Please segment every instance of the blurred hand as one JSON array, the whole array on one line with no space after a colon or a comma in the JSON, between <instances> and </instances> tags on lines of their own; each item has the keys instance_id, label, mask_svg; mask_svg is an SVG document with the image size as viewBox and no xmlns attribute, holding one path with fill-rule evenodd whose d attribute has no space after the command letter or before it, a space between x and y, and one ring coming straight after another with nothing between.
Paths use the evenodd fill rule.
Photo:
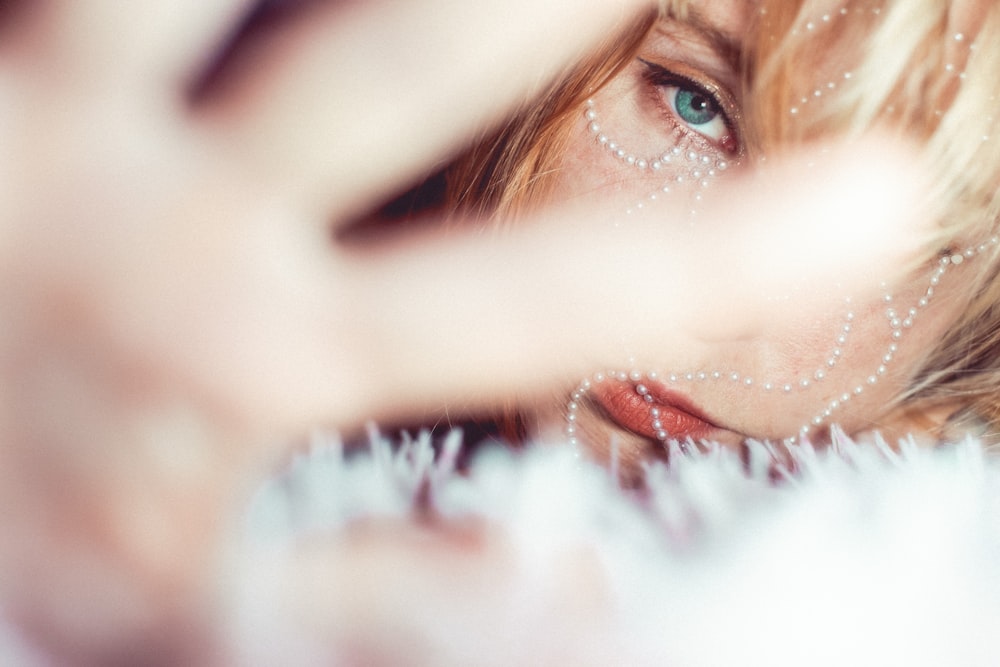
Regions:
<instances>
[{"instance_id":1,"label":"blurred hand","mask_svg":"<svg viewBox=\"0 0 1000 667\"><path fill-rule=\"evenodd\" d=\"M648 221L612 231L606 223L613 212L553 210L501 239L432 234L377 251L349 250L330 243L330 229L428 170L643 6L643 1L465 2L442 0L355 3L182 0L144 2L47 0L9 4L0 14L0 297L0 490L6 525L0 555L7 609L55 649L74 653L117 644L123 636L161 637L166 646L210 633L215 560L224 528L279 443L317 423L350 428L367 418L401 416L452 400L495 405L515 390L541 390L556 377L591 367L595 358L615 353L625 330L636 349L684 348L703 335L735 335L771 314L762 296L791 277L850 275L862 286L874 259L904 261L920 240L887 243L910 218L903 209L909 175L883 146L852 149L814 169L777 168L770 185L733 179L725 204L706 213L724 223L666 243L650 242ZM724 319L692 307L691 297L669 288L679 277L705 285L698 301L731 304ZM261 11L284 20L248 34L237 27ZM649 313L643 282L653 280L662 309Z\"/></svg>"}]
</instances>

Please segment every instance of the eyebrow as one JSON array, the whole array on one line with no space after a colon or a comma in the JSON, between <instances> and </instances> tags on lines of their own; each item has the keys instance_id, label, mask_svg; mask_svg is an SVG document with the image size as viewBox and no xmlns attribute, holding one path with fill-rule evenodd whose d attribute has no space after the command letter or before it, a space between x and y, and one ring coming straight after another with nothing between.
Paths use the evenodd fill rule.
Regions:
<instances>
[{"instance_id":1,"label":"eyebrow","mask_svg":"<svg viewBox=\"0 0 1000 667\"><path fill-rule=\"evenodd\" d=\"M672 19L675 23L696 33L704 40L711 49L719 54L733 72L740 72L743 51L741 42L736 35L721 30L696 9L688 8L683 17L675 16L672 11L668 18ZM661 24L656 30L670 36L677 36L666 32Z\"/></svg>"}]
</instances>

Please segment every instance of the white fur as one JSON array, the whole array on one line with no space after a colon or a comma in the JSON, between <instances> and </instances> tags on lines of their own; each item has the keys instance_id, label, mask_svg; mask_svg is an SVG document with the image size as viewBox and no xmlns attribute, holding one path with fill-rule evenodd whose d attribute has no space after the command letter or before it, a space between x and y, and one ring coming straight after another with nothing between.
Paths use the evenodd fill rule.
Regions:
<instances>
[{"instance_id":1,"label":"white fur","mask_svg":"<svg viewBox=\"0 0 1000 667\"><path fill-rule=\"evenodd\" d=\"M261 491L250 513L247 548L270 573L290 570L299 544L322 538L335 550L359 519L420 522L412 508L421 487L437 526L477 517L504 536L512 564L498 576L487 553L482 556L484 580L497 582L466 596L458 581L413 562L413 570L392 571L392 589L365 588L386 599L386 608L363 627L368 642L381 643L389 660L431 664L910 665L1000 665L1000 651L992 637L1000 619L1000 465L972 441L928 451L904 444L899 454L880 444L856 445L838 433L836 447L823 453L804 448L794 455L800 470L782 483L769 482L764 451L755 453L748 473L738 457L721 448L693 456L675 456L671 467L653 466L648 472L650 496L642 501L617 486L607 472L574 456L567 446L538 446L520 454L494 448L481 453L466 476L456 475L450 462L458 443L454 435L437 462L425 437L395 452L376 435L369 455L345 458L336 443L321 444ZM259 568L241 583L240 607L257 606L253 632L283 634L291 647L311 646L304 655L348 663L357 659L358 647L344 649L358 629L318 637L276 619L282 592L261 593ZM396 595L411 584L422 592L412 608L395 608ZM367 597L363 605L349 599L321 601L345 613L377 603ZM352 560L336 559L330 567L352 568ZM358 577L373 576L357 561ZM479 555L466 556L474 572Z\"/></svg>"}]
</instances>

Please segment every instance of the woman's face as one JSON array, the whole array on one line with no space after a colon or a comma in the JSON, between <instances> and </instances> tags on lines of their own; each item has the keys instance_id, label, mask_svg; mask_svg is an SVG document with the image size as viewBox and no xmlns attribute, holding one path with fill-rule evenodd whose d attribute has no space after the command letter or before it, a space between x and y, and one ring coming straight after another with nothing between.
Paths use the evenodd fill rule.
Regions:
<instances>
[{"instance_id":1,"label":"woman's face","mask_svg":"<svg viewBox=\"0 0 1000 667\"><path fill-rule=\"evenodd\" d=\"M932 263L906 279L882 286L882 297L856 301L846 294L803 316L796 307L812 297L809 287L790 286L788 293L768 297L787 301L786 315L751 339L705 342L696 357L675 358L665 349L658 368L601 369L538 416L543 430L559 427L599 451L616 441L624 458L662 452L664 441L711 440L736 446L747 438L776 441L811 434L836 422L850 432L871 428L908 427L886 422L886 406L910 383L925 352L955 318L958 309L948 295L961 268L949 263L947 275L934 274L940 263ZM562 201L612 200L634 214L655 215L657 201L680 203L694 215L662 219L663 233L698 223L699 202L712 196L714 181L752 168L741 125L745 102L740 89L740 56L745 28L756 3L733 0L718 2L694 2L686 21L662 20L651 30L634 60L580 109L554 195ZM826 92L835 90L834 76L825 75L815 84Z\"/></svg>"}]
</instances>

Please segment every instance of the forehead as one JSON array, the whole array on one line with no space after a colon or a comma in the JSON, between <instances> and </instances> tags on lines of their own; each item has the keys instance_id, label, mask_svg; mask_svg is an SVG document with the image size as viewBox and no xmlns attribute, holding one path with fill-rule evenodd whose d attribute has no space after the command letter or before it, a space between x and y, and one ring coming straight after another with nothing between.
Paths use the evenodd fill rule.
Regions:
<instances>
[{"instance_id":1,"label":"forehead","mask_svg":"<svg viewBox=\"0 0 1000 667\"><path fill-rule=\"evenodd\" d=\"M710 57L718 58L734 71L738 70L752 16L759 6L756 1L738 0L675 0L663 3L661 17L656 32L668 34L686 48Z\"/></svg>"},{"instance_id":2,"label":"forehead","mask_svg":"<svg viewBox=\"0 0 1000 667\"><path fill-rule=\"evenodd\" d=\"M696 25L717 31L737 42L741 41L753 12L757 10L758 4L757 0L690 0L685 3L687 19Z\"/></svg>"}]
</instances>

